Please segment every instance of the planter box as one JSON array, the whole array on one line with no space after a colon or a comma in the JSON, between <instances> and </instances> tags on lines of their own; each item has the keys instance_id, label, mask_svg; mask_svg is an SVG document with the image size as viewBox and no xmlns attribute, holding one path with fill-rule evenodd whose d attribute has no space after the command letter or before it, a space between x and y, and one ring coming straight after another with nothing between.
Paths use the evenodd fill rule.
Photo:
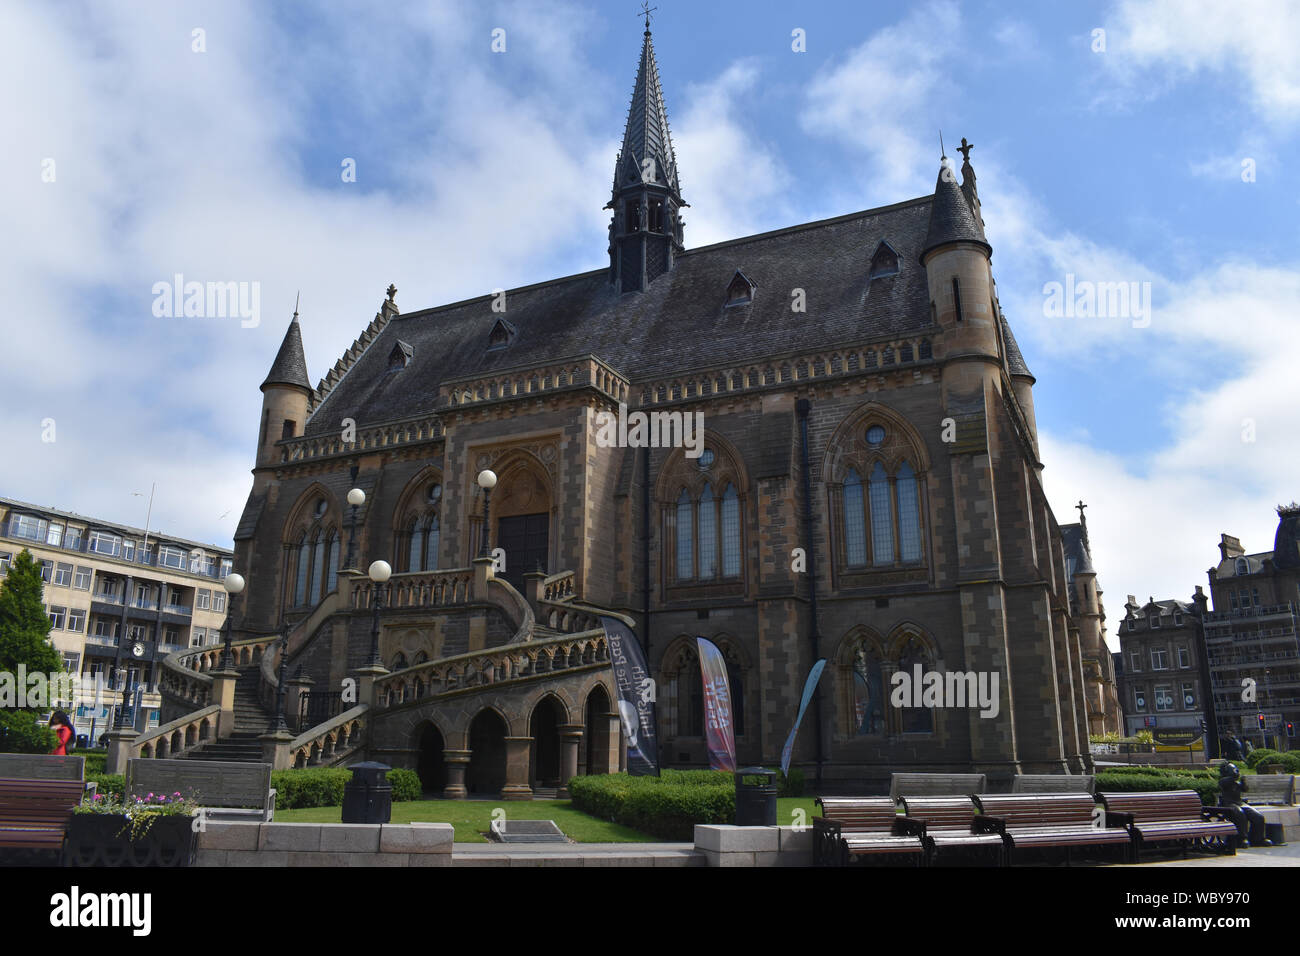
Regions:
<instances>
[{"instance_id":1,"label":"planter box","mask_svg":"<svg viewBox=\"0 0 1300 956\"><path fill-rule=\"evenodd\" d=\"M132 841L130 820L125 815L95 814L74 814L71 819L64 851L64 863L69 866L147 867L172 867L193 865L198 835L193 829L193 816L161 816L154 818L145 832Z\"/></svg>"}]
</instances>

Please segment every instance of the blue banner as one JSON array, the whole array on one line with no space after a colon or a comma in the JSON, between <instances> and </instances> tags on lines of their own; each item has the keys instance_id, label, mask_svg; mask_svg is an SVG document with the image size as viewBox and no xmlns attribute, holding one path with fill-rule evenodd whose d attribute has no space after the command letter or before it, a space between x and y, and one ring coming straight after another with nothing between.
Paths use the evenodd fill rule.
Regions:
<instances>
[{"instance_id":1,"label":"blue banner","mask_svg":"<svg viewBox=\"0 0 1300 956\"><path fill-rule=\"evenodd\" d=\"M617 705L627 743L628 774L633 775L658 775L655 694L654 682L650 675L640 643L626 624L615 618L604 616L600 619L607 635L618 700Z\"/></svg>"},{"instance_id":2,"label":"blue banner","mask_svg":"<svg viewBox=\"0 0 1300 956\"><path fill-rule=\"evenodd\" d=\"M711 769L735 772L736 762L732 709L726 660L715 644L701 637L697 637L705 710L705 729Z\"/></svg>"},{"instance_id":3,"label":"blue banner","mask_svg":"<svg viewBox=\"0 0 1300 956\"><path fill-rule=\"evenodd\" d=\"M794 725L784 745L781 761L781 769L783 774L788 774L789 766L797 733L803 717L815 691L817 684L826 664L826 659L822 658L815 662L806 680L800 705Z\"/></svg>"}]
</instances>

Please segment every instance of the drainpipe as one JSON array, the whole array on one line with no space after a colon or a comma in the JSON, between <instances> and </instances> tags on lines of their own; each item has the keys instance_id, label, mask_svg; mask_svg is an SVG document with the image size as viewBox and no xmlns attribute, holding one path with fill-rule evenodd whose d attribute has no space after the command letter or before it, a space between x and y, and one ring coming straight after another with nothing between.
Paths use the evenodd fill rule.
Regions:
<instances>
[{"instance_id":1,"label":"drainpipe","mask_svg":"<svg viewBox=\"0 0 1300 956\"><path fill-rule=\"evenodd\" d=\"M650 484L650 449L645 447L643 463L642 519L643 553L643 621L642 648L648 664L650 655L649 640L651 595L650 586L650 511L651 507Z\"/></svg>"},{"instance_id":2,"label":"drainpipe","mask_svg":"<svg viewBox=\"0 0 1300 956\"><path fill-rule=\"evenodd\" d=\"M817 585L808 443L808 418L810 403L807 398L797 399L796 406L800 429L800 452L802 487L804 503L804 538L806 547L810 616L811 620L810 635L813 662L819 658L819 630L817 604ZM822 716L822 695L819 681L813 700L816 729L816 785L820 791L823 784L824 747L824 732Z\"/></svg>"}]
</instances>

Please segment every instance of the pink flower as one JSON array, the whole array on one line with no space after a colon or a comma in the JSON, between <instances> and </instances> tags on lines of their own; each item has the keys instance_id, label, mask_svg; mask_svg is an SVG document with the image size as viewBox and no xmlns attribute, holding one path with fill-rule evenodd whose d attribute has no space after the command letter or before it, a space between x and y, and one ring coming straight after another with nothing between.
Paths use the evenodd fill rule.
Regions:
<instances>
[{"instance_id":1,"label":"pink flower","mask_svg":"<svg viewBox=\"0 0 1300 956\"><path fill-rule=\"evenodd\" d=\"M103 795L97 793L93 796L95 801L100 801L104 799Z\"/></svg>"}]
</instances>

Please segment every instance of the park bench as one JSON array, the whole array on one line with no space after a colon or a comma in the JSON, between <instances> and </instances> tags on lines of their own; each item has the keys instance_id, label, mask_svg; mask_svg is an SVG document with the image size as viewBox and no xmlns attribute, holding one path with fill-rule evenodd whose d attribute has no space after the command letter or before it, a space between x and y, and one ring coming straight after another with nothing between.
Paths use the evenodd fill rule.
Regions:
<instances>
[{"instance_id":1,"label":"park bench","mask_svg":"<svg viewBox=\"0 0 1300 956\"><path fill-rule=\"evenodd\" d=\"M902 798L918 796L969 796L984 792L986 788L986 776L982 774L936 773L892 773L891 778L890 797L896 801Z\"/></svg>"},{"instance_id":2,"label":"park bench","mask_svg":"<svg viewBox=\"0 0 1300 956\"><path fill-rule=\"evenodd\" d=\"M823 797L815 801L822 806L822 816L814 817L813 851L815 865L846 865L857 859L903 856L916 866L925 863L925 849L922 839L924 827L898 816L894 799L887 797L846 798Z\"/></svg>"},{"instance_id":3,"label":"park bench","mask_svg":"<svg viewBox=\"0 0 1300 956\"><path fill-rule=\"evenodd\" d=\"M1256 774L1243 777L1247 788L1241 798L1248 804L1262 806L1273 805L1288 806L1295 803L1295 774Z\"/></svg>"},{"instance_id":4,"label":"park bench","mask_svg":"<svg viewBox=\"0 0 1300 956\"><path fill-rule=\"evenodd\" d=\"M1017 774L1013 779L1012 794L1079 793L1094 793L1094 777L1090 775L1062 774Z\"/></svg>"},{"instance_id":5,"label":"park bench","mask_svg":"<svg viewBox=\"0 0 1300 956\"><path fill-rule=\"evenodd\" d=\"M39 754L0 754L0 779L8 779L84 781L84 770L85 760L83 756L58 756ZM84 783L85 792L93 795L98 787L94 782Z\"/></svg>"},{"instance_id":6,"label":"park bench","mask_svg":"<svg viewBox=\"0 0 1300 956\"><path fill-rule=\"evenodd\" d=\"M178 759L134 758L127 761L125 788L128 797L146 797L148 793L170 796L177 792L192 799L204 808L206 819L273 821L276 791L270 787L272 767L270 763L225 762Z\"/></svg>"},{"instance_id":7,"label":"park bench","mask_svg":"<svg viewBox=\"0 0 1300 956\"><path fill-rule=\"evenodd\" d=\"M1235 855L1238 830L1228 817L1224 807L1204 807L1198 794L1191 790L1128 793L1103 793L1099 795L1106 809L1108 821L1116 819L1127 828L1133 837L1135 857L1139 857L1142 849L1153 844L1176 843L1181 845L1185 853L1191 846L1202 845Z\"/></svg>"},{"instance_id":8,"label":"park bench","mask_svg":"<svg viewBox=\"0 0 1300 956\"><path fill-rule=\"evenodd\" d=\"M0 778L0 848L13 849L60 850L74 809L81 802L84 790L83 782L79 780L25 779Z\"/></svg>"},{"instance_id":9,"label":"park bench","mask_svg":"<svg viewBox=\"0 0 1300 956\"><path fill-rule=\"evenodd\" d=\"M1068 866L1074 849L1118 845L1127 859L1131 855L1133 842L1129 831L1105 816L1098 816L1094 796L1087 794L1035 794L1031 795L977 795L973 798L982 812L975 822L976 832L996 832L1002 836L1009 858L1016 858L1023 850L1062 849Z\"/></svg>"},{"instance_id":10,"label":"park bench","mask_svg":"<svg viewBox=\"0 0 1300 956\"><path fill-rule=\"evenodd\" d=\"M924 825L923 839L929 862L933 863L941 852L946 855L951 851L983 851L992 856L998 865L1004 865L1006 860L1005 848L1001 835L993 832L977 832L975 828L976 809L970 797L906 797L901 802L905 817Z\"/></svg>"}]
</instances>

